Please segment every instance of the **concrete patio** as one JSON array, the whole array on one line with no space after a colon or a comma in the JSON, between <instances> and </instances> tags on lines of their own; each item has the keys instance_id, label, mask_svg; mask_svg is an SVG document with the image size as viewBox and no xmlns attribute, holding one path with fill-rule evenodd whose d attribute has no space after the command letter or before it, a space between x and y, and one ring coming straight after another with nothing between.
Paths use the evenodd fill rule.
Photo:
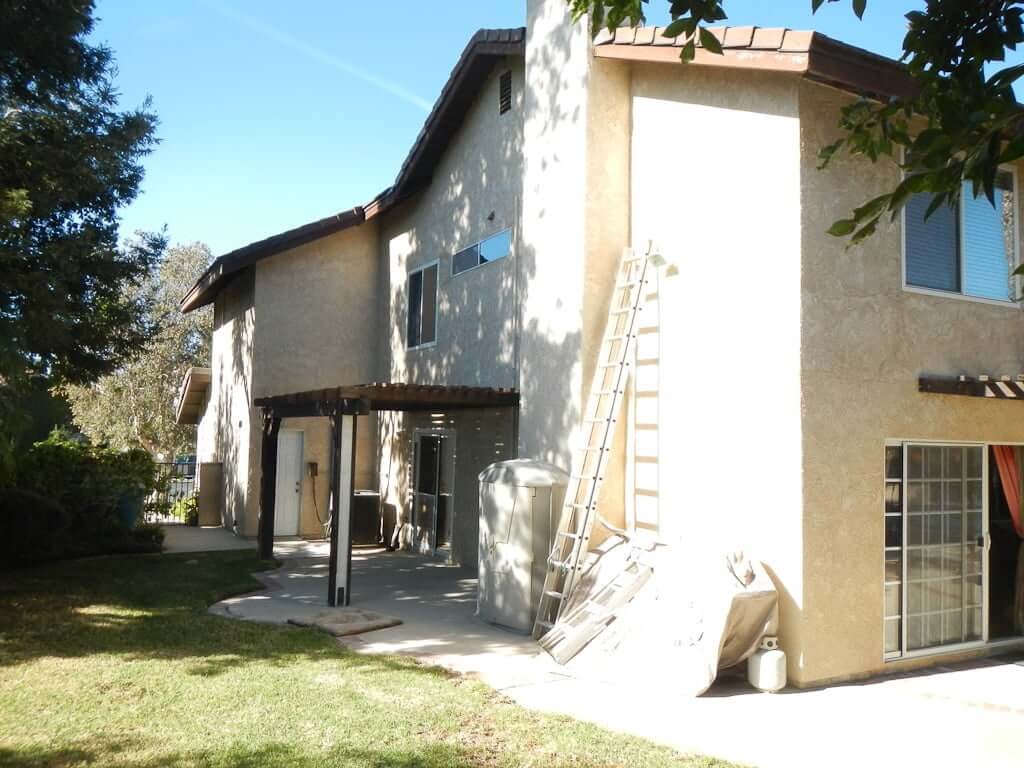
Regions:
<instances>
[{"instance_id":1,"label":"concrete patio","mask_svg":"<svg viewBox=\"0 0 1024 768\"><path fill-rule=\"evenodd\" d=\"M477 677L524 706L585 719L616 730L637 734L680 749L770 768L885 765L974 766L1024 766L1024 655L1020 654L877 681L771 695L754 692L741 675L724 675L703 698L685 698L653 680L624 681L612 670L558 667L527 637L475 619L475 573L412 554L357 549L352 568L353 606L401 618L402 625L338 640L359 653L402 653ZM244 620L284 623L326 611L327 564L322 543L284 542L274 550L285 566L261 577L268 591L228 599L210 608L214 613Z\"/></svg>"}]
</instances>

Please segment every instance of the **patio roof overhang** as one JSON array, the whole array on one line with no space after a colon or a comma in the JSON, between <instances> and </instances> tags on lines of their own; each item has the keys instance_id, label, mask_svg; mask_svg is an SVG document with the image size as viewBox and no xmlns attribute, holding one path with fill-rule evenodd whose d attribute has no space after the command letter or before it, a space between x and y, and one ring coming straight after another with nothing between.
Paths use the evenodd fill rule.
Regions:
<instances>
[{"instance_id":1,"label":"patio roof overhang","mask_svg":"<svg viewBox=\"0 0 1024 768\"><path fill-rule=\"evenodd\" d=\"M463 409L519 406L519 393L516 389L470 386L441 386L389 382L343 386L254 399L254 405L263 411L261 461L260 510L258 534L258 550L261 558L272 558L276 499L277 443L282 420L287 418L326 417L330 418L330 554L328 580L328 605L347 606L351 600L352 516L355 491L356 423L358 416L374 411L447 411Z\"/></svg>"},{"instance_id":2,"label":"patio roof overhang","mask_svg":"<svg viewBox=\"0 0 1024 768\"><path fill-rule=\"evenodd\" d=\"M365 414L371 411L426 411L497 407L513 407L519 405L519 393L515 389L490 387L426 385L397 382L348 385L329 389L315 390L254 399L254 405L279 418L326 416L337 414Z\"/></svg>"},{"instance_id":3,"label":"patio roof overhang","mask_svg":"<svg viewBox=\"0 0 1024 768\"><path fill-rule=\"evenodd\" d=\"M975 397L1002 400L1019 400L1024 402L1024 374L1020 375L992 377L985 375L974 377L964 375L954 376L921 375L918 380L918 390L923 393Z\"/></svg>"},{"instance_id":4,"label":"patio roof overhang","mask_svg":"<svg viewBox=\"0 0 1024 768\"><path fill-rule=\"evenodd\" d=\"M175 420L177 424L190 425L197 425L201 419L203 407L212 378L212 372L210 368L202 367L192 367L187 370L180 389L175 412Z\"/></svg>"}]
</instances>

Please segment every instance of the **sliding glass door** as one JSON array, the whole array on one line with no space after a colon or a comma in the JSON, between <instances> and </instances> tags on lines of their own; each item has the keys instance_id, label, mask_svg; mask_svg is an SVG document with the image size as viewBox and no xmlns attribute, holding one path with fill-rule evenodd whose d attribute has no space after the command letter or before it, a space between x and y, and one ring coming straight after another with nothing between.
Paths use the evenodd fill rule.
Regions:
<instances>
[{"instance_id":1,"label":"sliding glass door","mask_svg":"<svg viewBox=\"0 0 1024 768\"><path fill-rule=\"evenodd\" d=\"M987 496L987 454L984 446L913 444L886 447L886 615L885 650L890 657L985 640Z\"/></svg>"}]
</instances>

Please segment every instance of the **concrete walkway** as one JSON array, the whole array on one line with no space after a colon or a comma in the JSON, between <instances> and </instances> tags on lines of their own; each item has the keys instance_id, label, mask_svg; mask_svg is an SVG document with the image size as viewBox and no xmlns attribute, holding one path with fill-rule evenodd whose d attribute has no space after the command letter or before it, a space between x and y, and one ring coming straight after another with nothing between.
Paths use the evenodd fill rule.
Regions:
<instances>
[{"instance_id":1,"label":"concrete walkway","mask_svg":"<svg viewBox=\"0 0 1024 768\"><path fill-rule=\"evenodd\" d=\"M182 525L166 525L162 527L165 534L164 545L164 551L171 554L180 553L249 549L256 549L256 540L246 539L237 536L222 527L197 527Z\"/></svg>"},{"instance_id":2,"label":"concrete walkway","mask_svg":"<svg viewBox=\"0 0 1024 768\"><path fill-rule=\"evenodd\" d=\"M479 621L475 617L476 574L411 554L358 550L353 563L353 606L400 617L404 624L339 641L360 653L403 653L477 677L526 707L573 716L692 752L770 768L913 765L1018 768L1024 764L1024 655L934 670L930 673L866 683L771 695L753 692L740 676L725 676L704 697L684 698L655 679L624 683L614 670L557 667L529 638ZM283 568L262 578L270 590L221 602L210 611L248 620L282 622L325 610L327 564L324 558L307 556L317 546L295 544L293 553L282 547Z\"/></svg>"}]
</instances>

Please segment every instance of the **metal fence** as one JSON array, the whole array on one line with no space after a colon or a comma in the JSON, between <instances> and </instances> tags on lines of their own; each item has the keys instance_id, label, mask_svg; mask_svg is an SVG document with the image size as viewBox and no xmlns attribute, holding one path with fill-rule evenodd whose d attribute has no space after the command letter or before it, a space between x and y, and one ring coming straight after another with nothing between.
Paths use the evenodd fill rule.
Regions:
<instances>
[{"instance_id":1,"label":"metal fence","mask_svg":"<svg viewBox=\"0 0 1024 768\"><path fill-rule=\"evenodd\" d=\"M146 522L165 524L197 524L195 469L195 463L157 463L157 488L144 502L144 516Z\"/></svg>"}]
</instances>

